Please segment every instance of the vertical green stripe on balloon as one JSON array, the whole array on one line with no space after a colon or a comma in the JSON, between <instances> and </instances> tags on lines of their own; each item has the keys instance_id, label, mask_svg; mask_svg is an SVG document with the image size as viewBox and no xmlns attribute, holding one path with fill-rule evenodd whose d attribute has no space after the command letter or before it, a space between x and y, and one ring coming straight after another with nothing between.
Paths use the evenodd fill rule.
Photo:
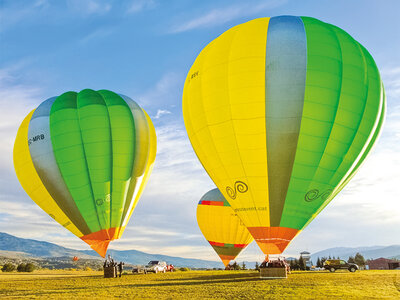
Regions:
<instances>
[{"instance_id":1,"label":"vertical green stripe on balloon","mask_svg":"<svg viewBox=\"0 0 400 300\"><path fill-rule=\"evenodd\" d=\"M98 92L103 98L107 106L111 127L112 145L112 166L111 211L111 228L120 227L122 220L125 204L130 201L127 199L129 186L131 179L132 168L135 155L135 126L131 111L129 107L123 99L119 95L107 90L100 90Z\"/></svg>"},{"instance_id":2,"label":"vertical green stripe on balloon","mask_svg":"<svg viewBox=\"0 0 400 300\"><path fill-rule=\"evenodd\" d=\"M77 93L73 92L67 92L58 97L52 106L50 113L50 132L55 158L63 178L82 216L91 232L95 232L101 229L98 218L93 196L82 140L80 125L77 108Z\"/></svg>"},{"instance_id":3,"label":"vertical green stripe on balloon","mask_svg":"<svg viewBox=\"0 0 400 300\"><path fill-rule=\"evenodd\" d=\"M332 195L332 198L336 196L344 187L348 183L358 170L366 158L370 153L381 132L383 126L385 114L385 108L386 110L385 104L386 100L385 99L385 94L382 83L381 85L381 94L380 100L381 106L378 112L379 116L376 122L376 127L370 132L369 137L369 142L364 145L364 149L360 154L357 162L349 174L343 179L341 184L335 191L334 195Z\"/></svg>"},{"instance_id":4,"label":"vertical green stripe on balloon","mask_svg":"<svg viewBox=\"0 0 400 300\"><path fill-rule=\"evenodd\" d=\"M270 219L272 227L279 227L295 157L302 115L303 108L306 73L306 37L302 20L298 17L287 16L271 17L268 28L266 51L266 73L265 77L266 83L266 119L268 175Z\"/></svg>"},{"instance_id":5,"label":"vertical green stripe on balloon","mask_svg":"<svg viewBox=\"0 0 400 300\"><path fill-rule=\"evenodd\" d=\"M316 201L306 201L307 195L312 196L316 193L319 195L327 192L326 186L322 180L314 179L316 173L324 156L333 127L339 105L342 83L342 50L338 39L334 31L326 24L315 19L302 17L307 39L307 68L303 112L295 160L281 220L281 226L290 228L301 229L311 216L323 202L323 196ZM331 159L341 159L334 156Z\"/></svg>"},{"instance_id":6,"label":"vertical green stripe on balloon","mask_svg":"<svg viewBox=\"0 0 400 300\"><path fill-rule=\"evenodd\" d=\"M374 132L380 111L381 99L381 83L379 73L372 58L367 51L360 47L358 43L354 41L354 45L356 46L360 56L363 58L363 63L365 79L362 86L365 88L365 94L359 87L358 91L354 89L355 94L357 91L362 103L353 101L355 106L353 110L354 111L358 108L360 111L364 107L362 111L362 115L358 121L357 130L351 138L351 144L347 152L343 154L343 160L337 168L336 174L331 179L329 183L336 187L346 176L357 163L357 157L361 156L366 147L369 136ZM356 77L355 73L348 75L353 77L353 81ZM353 120L354 124L357 120L354 116ZM340 29L336 28L337 31L344 32ZM353 64L355 64L355 59L353 59Z\"/></svg>"},{"instance_id":7,"label":"vertical green stripe on balloon","mask_svg":"<svg viewBox=\"0 0 400 300\"><path fill-rule=\"evenodd\" d=\"M110 202L112 171L112 152L110 122L107 107L101 95L94 91L89 89L85 89L78 93L77 100L77 109L79 118L79 122L89 178L90 178L94 201L101 228L106 229L110 228Z\"/></svg>"},{"instance_id":8,"label":"vertical green stripe on balloon","mask_svg":"<svg viewBox=\"0 0 400 300\"><path fill-rule=\"evenodd\" d=\"M53 104L57 97L53 97L41 103L33 114L29 124L28 137L30 154L36 171L46 189L60 208L76 227L85 235L90 233L90 230L87 226L85 221L82 216L63 179L55 158L50 135L50 112ZM61 224L65 227L70 224Z\"/></svg>"}]
</instances>

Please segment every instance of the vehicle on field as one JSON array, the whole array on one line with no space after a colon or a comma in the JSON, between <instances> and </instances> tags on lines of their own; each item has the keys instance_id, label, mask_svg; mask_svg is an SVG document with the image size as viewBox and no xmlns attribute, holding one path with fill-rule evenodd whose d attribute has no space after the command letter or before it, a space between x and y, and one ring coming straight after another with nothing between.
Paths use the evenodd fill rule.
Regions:
<instances>
[{"instance_id":1,"label":"vehicle on field","mask_svg":"<svg viewBox=\"0 0 400 300\"><path fill-rule=\"evenodd\" d=\"M346 269L350 271L350 272L354 272L358 270L360 270L359 269L358 265L353 263L349 263L343 260L337 259L329 259L331 260L326 260L324 263L324 267L325 269L331 271L329 272L334 272L339 269Z\"/></svg>"},{"instance_id":2,"label":"vehicle on field","mask_svg":"<svg viewBox=\"0 0 400 300\"><path fill-rule=\"evenodd\" d=\"M170 264L168 266L167 264L166 270L167 272L171 272L175 271L174 265Z\"/></svg>"},{"instance_id":3,"label":"vehicle on field","mask_svg":"<svg viewBox=\"0 0 400 300\"><path fill-rule=\"evenodd\" d=\"M142 273L147 274L147 272L145 266L141 265L135 265L134 267L133 265L132 272L133 273Z\"/></svg>"},{"instance_id":4,"label":"vehicle on field","mask_svg":"<svg viewBox=\"0 0 400 300\"><path fill-rule=\"evenodd\" d=\"M162 261L150 261L145 267L146 274L148 272L152 272L157 273L161 272L165 273L167 270L167 266L166 262Z\"/></svg>"}]
</instances>

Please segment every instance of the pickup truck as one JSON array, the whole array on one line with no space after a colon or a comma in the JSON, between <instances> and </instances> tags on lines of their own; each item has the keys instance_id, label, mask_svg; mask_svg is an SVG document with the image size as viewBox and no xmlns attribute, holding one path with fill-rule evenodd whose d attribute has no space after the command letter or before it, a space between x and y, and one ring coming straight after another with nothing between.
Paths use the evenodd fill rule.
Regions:
<instances>
[{"instance_id":1,"label":"pickup truck","mask_svg":"<svg viewBox=\"0 0 400 300\"><path fill-rule=\"evenodd\" d=\"M166 262L160 261L150 261L147 265L143 266L137 266L133 267L132 272L133 273L142 273L146 274L149 272L159 273L160 272L165 273L167 270L167 266Z\"/></svg>"},{"instance_id":2,"label":"pickup truck","mask_svg":"<svg viewBox=\"0 0 400 300\"><path fill-rule=\"evenodd\" d=\"M145 270L148 272L152 272L157 273L161 272L165 273L167 269L167 265L166 262L160 261L151 261L145 266Z\"/></svg>"},{"instance_id":3,"label":"pickup truck","mask_svg":"<svg viewBox=\"0 0 400 300\"><path fill-rule=\"evenodd\" d=\"M357 265L353 263L349 263L343 260L333 259L329 260L326 260L324 263L324 267L325 269L331 271L329 272L334 272L339 269L347 269L351 272L354 272L358 270L359 269L358 265Z\"/></svg>"}]
</instances>

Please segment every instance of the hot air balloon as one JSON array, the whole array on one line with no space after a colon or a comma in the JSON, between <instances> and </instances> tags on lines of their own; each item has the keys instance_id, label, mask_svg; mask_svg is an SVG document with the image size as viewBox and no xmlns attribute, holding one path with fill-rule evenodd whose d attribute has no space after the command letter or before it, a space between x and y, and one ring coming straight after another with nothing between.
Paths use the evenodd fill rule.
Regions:
<instances>
[{"instance_id":1,"label":"hot air balloon","mask_svg":"<svg viewBox=\"0 0 400 300\"><path fill-rule=\"evenodd\" d=\"M254 240L244 225L237 216L222 194L218 189L213 189L206 193L199 202L197 208L197 218L198 224L204 236L221 259L225 266L227 266L231 260L235 259L238 254Z\"/></svg>"},{"instance_id":2,"label":"hot air balloon","mask_svg":"<svg viewBox=\"0 0 400 300\"><path fill-rule=\"evenodd\" d=\"M197 57L186 78L183 94L183 113L186 129L192 145L199 159L209 175L248 229L265 254L280 254L297 234L309 224L352 178L371 150L379 135L385 115L385 95L379 72L372 57L365 48L342 29L309 17L280 16L269 18L261 18L233 27L207 45Z\"/></svg>"},{"instance_id":3,"label":"hot air balloon","mask_svg":"<svg viewBox=\"0 0 400 300\"><path fill-rule=\"evenodd\" d=\"M79 257L75 256L74 256L72 260L75 262L79 260Z\"/></svg>"},{"instance_id":4,"label":"hot air balloon","mask_svg":"<svg viewBox=\"0 0 400 300\"><path fill-rule=\"evenodd\" d=\"M48 214L60 224L87 243L99 254L104 257L110 241L120 238L142 193L152 169L156 152L156 137L154 127L148 115L130 98L105 90L95 91L86 89L79 92L67 92L57 97L51 98L43 102L24 119L18 131L14 147L14 166L18 179L29 196Z\"/></svg>"}]
</instances>

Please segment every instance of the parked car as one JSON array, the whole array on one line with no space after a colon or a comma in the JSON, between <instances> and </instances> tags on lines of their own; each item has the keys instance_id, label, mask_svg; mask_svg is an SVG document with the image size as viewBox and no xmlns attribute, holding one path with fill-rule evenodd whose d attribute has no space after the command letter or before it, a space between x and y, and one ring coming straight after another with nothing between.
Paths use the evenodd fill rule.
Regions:
<instances>
[{"instance_id":1,"label":"parked car","mask_svg":"<svg viewBox=\"0 0 400 300\"><path fill-rule=\"evenodd\" d=\"M331 271L329 272L334 272L339 269L347 269L351 272L354 272L360 269L358 265L353 263L349 263L343 260L333 259L330 260L326 260L324 263L324 267L325 269Z\"/></svg>"},{"instance_id":2,"label":"parked car","mask_svg":"<svg viewBox=\"0 0 400 300\"><path fill-rule=\"evenodd\" d=\"M146 270L145 266L139 265L135 265L137 266L133 266L132 271L132 273L142 273L147 274L147 270Z\"/></svg>"},{"instance_id":3,"label":"parked car","mask_svg":"<svg viewBox=\"0 0 400 300\"><path fill-rule=\"evenodd\" d=\"M166 262L162 261L150 261L145 267L145 271L148 272L152 272L157 273L161 272L165 273L167 269L167 265Z\"/></svg>"}]
</instances>

